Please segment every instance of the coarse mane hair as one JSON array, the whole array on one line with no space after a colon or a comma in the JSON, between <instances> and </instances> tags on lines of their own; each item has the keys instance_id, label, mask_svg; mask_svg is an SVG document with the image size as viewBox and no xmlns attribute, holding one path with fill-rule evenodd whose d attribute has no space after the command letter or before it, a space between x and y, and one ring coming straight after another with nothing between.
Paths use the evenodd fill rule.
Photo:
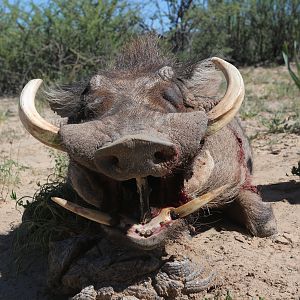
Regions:
<instances>
[{"instance_id":1,"label":"coarse mane hair","mask_svg":"<svg viewBox=\"0 0 300 300\"><path fill-rule=\"evenodd\" d=\"M171 52L164 51L160 45L160 40L158 36L153 34L148 34L133 39L123 47L120 53L117 57L114 64L113 69L117 70L140 71L146 70L149 71L153 71L165 66L175 67L176 59L174 55L170 54Z\"/></svg>"}]
</instances>

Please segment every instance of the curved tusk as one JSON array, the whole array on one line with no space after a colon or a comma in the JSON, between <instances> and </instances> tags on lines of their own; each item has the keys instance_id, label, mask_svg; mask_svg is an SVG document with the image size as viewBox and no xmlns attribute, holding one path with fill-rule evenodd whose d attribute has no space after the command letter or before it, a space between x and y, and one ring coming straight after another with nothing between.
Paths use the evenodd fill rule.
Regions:
<instances>
[{"instance_id":1,"label":"curved tusk","mask_svg":"<svg viewBox=\"0 0 300 300\"><path fill-rule=\"evenodd\" d=\"M208 136L216 132L228 124L232 120L239 110L244 98L245 91L244 87L244 83L241 75L237 68L224 60L214 56L211 60L223 73L226 79L227 83L227 89L225 94L221 100L213 109L208 112L209 123L207 133Z\"/></svg>"},{"instance_id":2,"label":"curved tusk","mask_svg":"<svg viewBox=\"0 0 300 300\"><path fill-rule=\"evenodd\" d=\"M173 210L177 218L181 218L193 213L208 203L222 194L228 186L229 185L224 185L214 190L192 200L183 205L178 207L174 209Z\"/></svg>"},{"instance_id":3,"label":"curved tusk","mask_svg":"<svg viewBox=\"0 0 300 300\"><path fill-rule=\"evenodd\" d=\"M23 89L20 97L19 106L19 116L21 121L28 132L37 139L48 146L55 148L62 151L65 151L63 147L60 142L59 136L58 134L59 128L55 126L43 119L37 111L35 107L35 97L36 93L42 82L42 79L34 79L29 81Z\"/></svg>"},{"instance_id":4,"label":"curved tusk","mask_svg":"<svg viewBox=\"0 0 300 300\"><path fill-rule=\"evenodd\" d=\"M56 197L51 197L52 202L53 201L64 208L74 213L83 217L101 224L107 225L111 226L116 225L116 220L113 219L110 215L93 209L85 208L74 203L68 201L64 199Z\"/></svg>"}]
</instances>

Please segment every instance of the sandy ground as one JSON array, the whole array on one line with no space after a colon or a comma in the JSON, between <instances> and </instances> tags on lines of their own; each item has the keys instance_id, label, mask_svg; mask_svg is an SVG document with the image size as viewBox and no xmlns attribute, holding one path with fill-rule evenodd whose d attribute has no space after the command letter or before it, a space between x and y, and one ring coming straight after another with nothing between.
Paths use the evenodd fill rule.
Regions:
<instances>
[{"instance_id":1,"label":"sandy ground","mask_svg":"<svg viewBox=\"0 0 300 300\"><path fill-rule=\"evenodd\" d=\"M270 238L258 238L250 237L241 229L223 221L215 224L203 224L203 232L192 239L194 243L200 244L205 256L219 273L216 286L207 291L206 299L224 299L228 291L233 299L293 299L300 299L300 179L291 175L291 167L296 165L300 158L300 135L284 133L276 134L269 134L265 133L252 142L255 156L255 183L259 185L264 200L272 203L277 220L279 232L277 236ZM14 175L19 176L19 184L9 184L6 192L2 192L2 196L8 194L5 200L0 200L0 299L6 300L23 299L48 299L45 287L45 276L46 264L45 260L37 258L33 264L20 274L16 274L13 268L11 250L11 232L19 224L22 214L15 207L15 201L11 200L9 196L12 188L19 197L33 194L37 186L37 182L45 182L54 164L49 154L49 149L38 142L23 130L17 114L17 99L0 99L0 111L5 112L5 117L0 120L0 165L7 156L26 168L18 172L14 169ZM243 122L249 133L253 132L253 122L247 120ZM6 187L0 186L0 190Z\"/></svg>"}]
</instances>

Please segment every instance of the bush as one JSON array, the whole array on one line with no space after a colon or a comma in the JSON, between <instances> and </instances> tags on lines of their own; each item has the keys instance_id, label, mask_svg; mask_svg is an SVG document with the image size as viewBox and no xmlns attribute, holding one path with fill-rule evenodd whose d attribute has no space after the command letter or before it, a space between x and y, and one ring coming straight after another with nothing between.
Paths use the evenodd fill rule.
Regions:
<instances>
[{"instance_id":1,"label":"bush","mask_svg":"<svg viewBox=\"0 0 300 300\"><path fill-rule=\"evenodd\" d=\"M0 62L1 66L0 79L0 93L18 93L28 80L35 78L41 78L47 81L53 81L67 83L87 76L103 66L110 57L115 54L123 43L132 35L139 20L137 12L124 0L108 0L102 1L80 0L69 1L59 0L51 0L44 4L35 5L33 1L26 9L19 4L12 4L6 0L0 4Z\"/></svg>"}]
</instances>

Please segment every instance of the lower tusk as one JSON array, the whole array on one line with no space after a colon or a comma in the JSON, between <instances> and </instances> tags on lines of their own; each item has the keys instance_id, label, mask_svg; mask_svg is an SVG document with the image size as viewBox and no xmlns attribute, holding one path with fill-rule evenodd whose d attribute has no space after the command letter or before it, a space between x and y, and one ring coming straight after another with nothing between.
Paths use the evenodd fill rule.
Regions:
<instances>
[{"instance_id":1,"label":"lower tusk","mask_svg":"<svg viewBox=\"0 0 300 300\"><path fill-rule=\"evenodd\" d=\"M74 213L83 217L101 224L112 226L116 225L117 222L110 215L93 209L85 208L74 203L68 201L64 199L56 197L54 197L50 198L56 203L66 209Z\"/></svg>"},{"instance_id":2,"label":"lower tusk","mask_svg":"<svg viewBox=\"0 0 300 300\"><path fill-rule=\"evenodd\" d=\"M192 200L183 205L176 208L172 210L172 212L177 218L181 218L186 216L196 211L214 199L221 195L228 186L229 185L224 185L214 190Z\"/></svg>"}]
</instances>

